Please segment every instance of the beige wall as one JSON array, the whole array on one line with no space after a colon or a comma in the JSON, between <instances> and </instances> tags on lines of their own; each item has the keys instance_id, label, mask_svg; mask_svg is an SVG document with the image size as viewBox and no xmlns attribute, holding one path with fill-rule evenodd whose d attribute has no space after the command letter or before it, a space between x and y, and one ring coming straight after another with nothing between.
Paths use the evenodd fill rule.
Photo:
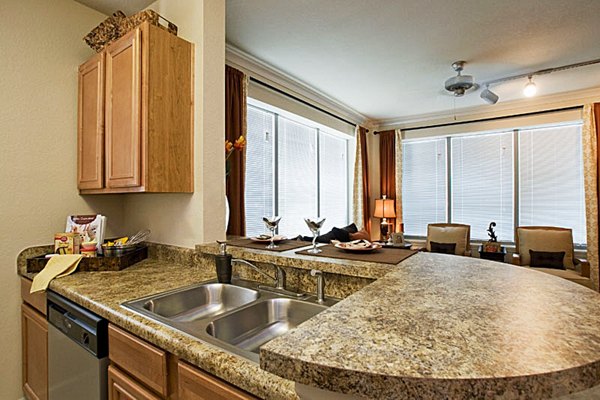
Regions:
<instances>
[{"instance_id":1,"label":"beige wall","mask_svg":"<svg viewBox=\"0 0 600 400\"><path fill-rule=\"evenodd\" d=\"M179 26L179 36L195 44L195 125L194 129L195 175L195 192L191 194L132 194L126 196L125 211L127 232L133 232L143 228L152 229L152 241L190 247L196 244L225 238L224 207L225 182L224 141L224 76L225 54L225 2L221 0L159 0L148 6Z\"/></svg>"},{"instance_id":2,"label":"beige wall","mask_svg":"<svg viewBox=\"0 0 600 400\"><path fill-rule=\"evenodd\" d=\"M76 124L77 66L94 53L80 40L89 30L106 17L71 0L21 0L0 2L0 189L0 302L2 309L0 328L0 352L2 359L0 366L0 399L11 400L21 398L20 301L19 280L16 274L16 258L21 249L34 245L51 243L53 233L63 230L67 214L100 212L108 216L109 231L118 233L123 215L122 199L117 196L79 197L76 186Z\"/></svg>"}]
</instances>

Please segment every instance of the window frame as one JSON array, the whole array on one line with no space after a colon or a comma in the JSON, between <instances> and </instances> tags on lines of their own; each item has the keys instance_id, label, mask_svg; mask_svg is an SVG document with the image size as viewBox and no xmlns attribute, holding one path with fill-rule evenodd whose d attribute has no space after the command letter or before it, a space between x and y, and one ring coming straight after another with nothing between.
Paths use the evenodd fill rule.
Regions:
<instances>
[{"instance_id":1,"label":"window frame","mask_svg":"<svg viewBox=\"0 0 600 400\"><path fill-rule=\"evenodd\" d=\"M403 144L409 142L416 142L433 139L446 139L446 144L445 148L446 154L446 209L447 207L445 223L452 223L452 174L453 170L452 165L452 139L472 136L477 135L483 135L512 132L513 136L512 163L513 161L513 201L512 205L513 213L513 231L519 226L520 216L520 165L519 161L520 131L575 125L582 127L583 121L579 119L575 120L561 122L519 127L510 129L498 129L483 131L464 133L456 133L441 135L429 135L425 137L419 137L403 139ZM583 251L587 250L587 243L584 244L574 243L574 249ZM409 234L405 236L409 239L425 240L427 236L411 235ZM516 245L514 235L512 241L501 241L501 243L511 246ZM475 239L471 241L477 243L485 241L480 239Z\"/></svg>"},{"instance_id":2,"label":"window frame","mask_svg":"<svg viewBox=\"0 0 600 400\"><path fill-rule=\"evenodd\" d=\"M252 108L273 115L273 195L273 215L279 215L280 202L279 199L279 146L280 128L279 124L282 117L296 123L316 130L316 204L317 213L320 215L321 209L321 164L320 160L321 154L321 134L324 134L339 138L345 141L346 160L346 188L345 192L346 208L346 225L351 221L353 213L352 204L353 183L354 153L353 135L350 135L304 117L271 105L248 96L247 99L247 108ZM279 227L276 232L279 233Z\"/></svg>"}]
</instances>

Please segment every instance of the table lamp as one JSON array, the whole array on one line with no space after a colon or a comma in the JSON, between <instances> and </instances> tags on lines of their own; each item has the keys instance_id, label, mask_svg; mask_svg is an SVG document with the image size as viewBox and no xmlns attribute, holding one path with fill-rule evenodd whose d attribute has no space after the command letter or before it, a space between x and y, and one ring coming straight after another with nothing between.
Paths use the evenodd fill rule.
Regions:
<instances>
[{"instance_id":1,"label":"table lamp","mask_svg":"<svg viewBox=\"0 0 600 400\"><path fill-rule=\"evenodd\" d=\"M392 199L387 199L385 194L382 199L375 199L375 206L374 217L381 218L380 230L381 234L382 240L386 240L389 232L389 224L387 220L389 218L396 218L395 207L395 201Z\"/></svg>"}]
</instances>

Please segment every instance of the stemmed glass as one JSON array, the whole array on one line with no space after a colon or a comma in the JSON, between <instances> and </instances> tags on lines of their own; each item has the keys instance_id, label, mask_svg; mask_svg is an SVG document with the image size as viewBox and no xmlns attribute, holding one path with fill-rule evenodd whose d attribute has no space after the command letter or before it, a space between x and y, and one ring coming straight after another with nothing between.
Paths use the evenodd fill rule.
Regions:
<instances>
[{"instance_id":1,"label":"stemmed glass","mask_svg":"<svg viewBox=\"0 0 600 400\"><path fill-rule=\"evenodd\" d=\"M278 216L273 216L271 217L263 217L263 221L268 229L271 231L271 239L270 244L265 248L270 249L274 249L279 247L274 243L275 231L282 217Z\"/></svg>"},{"instance_id":2,"label":"stemmed glass","mask_svg":"<svg viewBox=\"0 0 600 400\"><path fill-rule=\"evenodd\" d=\"M323 251L321 249L317 248L316 243L317 236L319 235L320 230L324 223L326 219L324 218L318 222L318 219L304 218L305 222L310 230L313 234L313 239L312 243L314 247L306 252L313 254L317 254Z\"/></svg>"}]
</instances>

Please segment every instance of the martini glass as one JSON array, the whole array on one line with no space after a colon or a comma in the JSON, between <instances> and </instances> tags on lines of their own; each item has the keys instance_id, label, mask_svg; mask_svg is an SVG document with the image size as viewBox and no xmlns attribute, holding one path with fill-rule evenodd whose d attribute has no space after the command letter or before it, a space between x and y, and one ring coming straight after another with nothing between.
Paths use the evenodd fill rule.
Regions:
<instances>
[{"instance_id":1,"label":"martini glass","mask_svg":"<svg viewBox=\"0 0 600 400\"><path fill-rule=\"evenodd\" d=\"M318 219L304 218L305 221L308 227L313 234L313 239L312 243L314 247L306 252L313 254L317 254L323 251L321 249L317 248L316 243L317 236L319 235L320 230L324 223L326 219L324 218L319 221Z\"/></svg>"},{"instance_id":2,"label":"martini glass","mask_svg":"<svg viewBox=\"0 0 600 400\"><path fill-rule=\"evenodd\" d=\"M265 248L270 249L274 249L279 247L274 243L275 231L282 217L278 216L273 216L271 217L263 217L263 221L268 229L271 231L271 239L270 244Z\"/></svg>"}]
</instances>

